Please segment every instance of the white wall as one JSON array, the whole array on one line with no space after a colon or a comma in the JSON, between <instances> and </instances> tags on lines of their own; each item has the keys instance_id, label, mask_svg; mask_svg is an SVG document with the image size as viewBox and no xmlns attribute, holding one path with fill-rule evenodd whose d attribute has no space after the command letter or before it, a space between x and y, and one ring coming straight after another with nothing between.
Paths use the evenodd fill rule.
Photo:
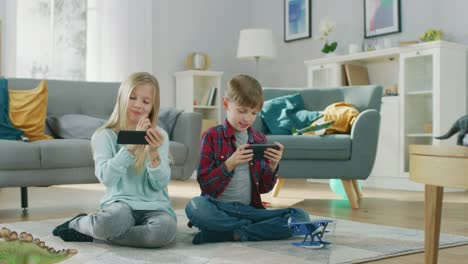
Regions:
<instances>
[{"instance_id":1,"label":"white wall","mask_svg":"<svg viewBox=\"0 0 468 264\"><path fill-rule=\"evenodd\" d=\"M15 71L16 67L16 61L11 59L16 53L16 1L6 0L0 0L0 18L2 21L2 45L1 56L1 74L4 76L14 76ZM11 61L11 63L6 63L7 61Z\"/></svg>"},{"instance_id":2,"label":"white wall","mask_svg":"<svg viewBox=\"0 0 468 264\"><path fill-rule=\"evenodd\" d=\"M255 62L237 60L236 53L239 31L244 28L257 27L272 28L276 40L278 55L274 61L260 61L258 80L265 86L306 86L306 71L303 61L321 57L322 42L313 38L285 43L283 22L284 0L199 0L195 1L183 0L152 0L152 14L151 33L152 51L152 71L160 81L163 106L175 106L174 72L185 70L184 59L190 52L199 51L208 53L213 61L210 70L223 71L223 89L227 80L234 75L240 73L253 74ZM420 34L431 27L444 30L447 40L468 44L468 18L465 14L468 9L468 0L401 0L402 24L402 32L378 38L390 38L394 45L403 40L416 40ZM331 37L339 42L337 52L342 54L347 52L348 43L363 43L363 0L312 0L312 36L317 36L319 23L325 17L330 17L337 22L337 28ZM3 22L2 73L8 76L15 76L15 60L10 60L6 63L8 57L16 53L15 48L16 21L15 12L16 1L0 0L0 16Z\"/></svg>"},{"instance_id":3,"label":"white wall","mask_svg":"<svg viewBox=\"0 0 468 264\"><path fill-rule=\"evenodd\" d=\"M318 35L319 22L326 17L330 17L337 22L336 31L331 35L331 39L338 41L337 54L346 54L348 44L354 43L362 44L364 39L364 27L363 22L364 10L364 0L312 0L312 38L285 43L283 40L284 36L283 14L284 10L284 0L255 0L251 2L252 10L251 27L268 27L273 30L277 40L278 56L275 61L262 64L260 68L262 78L260 78L264 86L306 86L306 70L303 61L324 56L320 51L324 42L313 38ZM399 41L416 40L425 31L430 28L442 29L446 34L446 40L468 44L468 17L465 12L468 8L468 1L462 0L401 0L401 14L402 32L377 38L380 43L383 38L390 38L395 47Z\"/></svg>"},{"instance_id":4,"label":"white wall","mask_svg":"<svg viewBox=\"0 0 468 264\"><path fill-rule=\"evenodd\" d=\"M161 106L175 106L175 80L173 76L174 72L185 70L184 59L190 53L195 51L206 52L211 58L212 64L209 70L224 72L222 84L224 90L227 79L243 71L243 65L236 57L238 37L240 29L250 27L250 0L199 0L195 1L179 0L161 0L153 2L153 72L160 82L161 92Z\"/></svg>"},{"instance_id":5,"label":"white wall","mask_svg":"<svg viewBox=\"0 0 468 264\"><path fill-rule=\"evenodd\" d=\"M0 32L1 30L0 43L1 48L0 51L0 76L2 76L4 71L4 61L2 57L4 56L4 47L5 33L4 22L6 14L5 15L6 7L6 0L0 0Z\"/></svg>"}]
</instances>

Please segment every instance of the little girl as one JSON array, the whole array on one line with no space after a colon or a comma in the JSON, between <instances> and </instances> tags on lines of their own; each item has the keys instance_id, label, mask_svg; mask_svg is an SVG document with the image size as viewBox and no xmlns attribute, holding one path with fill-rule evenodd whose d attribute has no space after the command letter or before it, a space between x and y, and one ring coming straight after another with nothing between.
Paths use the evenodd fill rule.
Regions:
<instances>
[{"instance_id":1,"label":"little girl","mask_svg":"<svg viewBox=\"0 0 468 264\"><path fill-rule=\"evenodd\" d=\"M99 212L87 215L81 214L55 228L53 234L60 237L65 241L88 241L97 240L116 245L151 248L162 247L174 241L176 233L176 216L170 204L167 188L170 179L169 152L169 141L168 134L157 126L157 119L160 106L160 93L158 81L150 73L138 72L130 75L120 86L115 107L108 121L94 133L91 141L95 163L95 173L100 182L106 187L106 193L101 203ZM143 130L147 132L145 138L149 145L117 145L117 134L119 130Z\"/></svg>"}]
</instances>

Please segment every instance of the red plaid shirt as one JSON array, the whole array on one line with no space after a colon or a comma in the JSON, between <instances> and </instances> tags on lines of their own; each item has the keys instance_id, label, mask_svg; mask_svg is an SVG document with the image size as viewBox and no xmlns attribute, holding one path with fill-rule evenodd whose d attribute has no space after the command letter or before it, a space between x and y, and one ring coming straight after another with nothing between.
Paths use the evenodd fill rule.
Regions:
<instances>
[{"instance_id":1,"label":"red plaid shirt","mask_svg":"<svg viewBox=\"0 0 468 264\"><path fill-rule=\"evenodd\" d=\"M236 150L236 141L234 131L226 119L223 125L216 126L209 129L203 134L200 147L201 151L197 179L200 185L202 192L202 196L209 196L216 198L222 194L229 184L233 177L235 169L228 173L225 162ZM270 168L270 162L266 159L260 160L253 160L249 162L250 177L252 185L251 200L251 206L258 208L263 208L260 193L267 193L272 190L276 182L278 167L274 173ZM248 127L248 144L263 144L267 143L266 137L261 133Z\"/></svg>"}]
</instances>

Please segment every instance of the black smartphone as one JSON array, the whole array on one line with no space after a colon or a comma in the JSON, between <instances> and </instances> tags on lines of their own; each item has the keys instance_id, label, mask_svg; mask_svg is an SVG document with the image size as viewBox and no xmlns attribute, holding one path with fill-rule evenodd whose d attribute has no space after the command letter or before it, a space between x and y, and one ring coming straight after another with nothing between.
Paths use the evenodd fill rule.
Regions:
<instances>
[{"instance_id":1,"label":"black smartphone","mask_svg":"<svg viewBox=\"0 0 468 264\"><path fill-rule=\"evenodd\" d=\"M120 144L145 145L150 144L145 140L146 131L126 130L122 130L118 132L117 139L117 143Z\"/></svg>"},{"instance_id":2,"label":"black smartphone","mask_svg":"<svg viewBox=\"0 0 468 264\"><path fill-rule=\"evenodd\" d=\"M268 148L273 148L279 150L279 146L278 146L274 144L251 144L245 149L252 149L254 154L253 159L258 160L264 159L264 151Z\"/></svg>"}]
</instances>

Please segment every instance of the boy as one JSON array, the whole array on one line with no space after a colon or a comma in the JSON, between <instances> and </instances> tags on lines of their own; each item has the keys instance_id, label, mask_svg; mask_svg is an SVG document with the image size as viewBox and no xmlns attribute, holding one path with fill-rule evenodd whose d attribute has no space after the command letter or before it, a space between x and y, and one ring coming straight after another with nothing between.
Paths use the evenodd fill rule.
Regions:
<instances>
[{"instance_id":1,"label":"boy","mask_svg":"<svg viewBox=\"0 0 468 264\"><path fill-rule=\"evenodd\" d=\"M309 215L301 209L290 208L274 210L267 210L263 207L260 194L269 192L274 186L277 179L278 166L282 156L283 146L277 142L278 150L269 147L265 152L263 160L253 160L253 150L246 148L251 144L266 144L266 137L251 127L263 105L263 91L258 81L247 75L237 75L228 82L227 96L223 98L223 106L227 114L224 124L208 129L202 136L200 160L197 179L202 192L201 196L193 198L186 206L186 213L191 225L198 227L201 231L193 238L193 244L197 244L228 241L254 241L284 239L291 236L292 231L286 226L291 215L297 221L309 221Z\"/></svg>"}]
</instances>

